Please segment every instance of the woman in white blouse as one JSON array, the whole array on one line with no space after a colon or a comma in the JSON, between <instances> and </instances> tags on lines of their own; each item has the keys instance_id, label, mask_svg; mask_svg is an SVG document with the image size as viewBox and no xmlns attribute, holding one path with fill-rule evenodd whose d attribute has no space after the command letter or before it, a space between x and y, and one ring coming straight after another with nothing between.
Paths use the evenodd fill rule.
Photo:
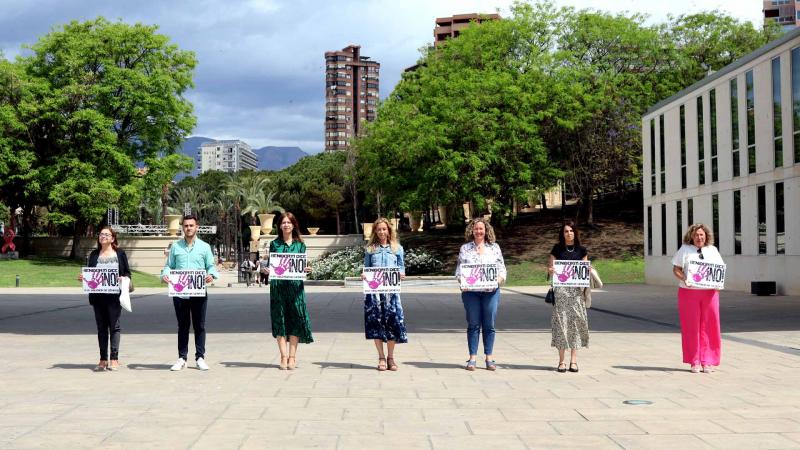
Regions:
<instances>
[{"instance_id":1,"label":"woman in white blouse","mask_svg":"<svg viewBox=\"0 0 800 450\"><path fill-rule=\"evenodd\" d=\"M721 347L721 338L719 314L719 290L694 287L690 279L687 285L686 267L691 260L704 261L708 263L723 264L721 256L714 244L714 234L705 224L695 224L690 226L683 238L683 244L672 258L673 274L679 280L678 303L681 326L683 361L691 365L691 372L696 373L702 371L706 373L712 372L714 366L720 365Z\"/></svg>"},{"instance_id":2,"label":"woman in white blouse","mask_svg":"<svg viewBox=\"0 0 800 450\"><path fill-rule=\"evenodd\" d=\"M462 300L466 313L469 356L465 369L475 371L479 337L482 330L486 369L493 371L497 369L493 356L493 347L495 336L495 320L500 294L499 287L490 289L482 290L462 290ZM470 221L466 228L465 235L466 243L461 246L455 276L460 279L463 264L495 264L497 268L497 276L498 286L506 279L506 270L500 246L495 241L495 234L492 226L484 218L477 218Z\"/></svg>"}]
</instances>

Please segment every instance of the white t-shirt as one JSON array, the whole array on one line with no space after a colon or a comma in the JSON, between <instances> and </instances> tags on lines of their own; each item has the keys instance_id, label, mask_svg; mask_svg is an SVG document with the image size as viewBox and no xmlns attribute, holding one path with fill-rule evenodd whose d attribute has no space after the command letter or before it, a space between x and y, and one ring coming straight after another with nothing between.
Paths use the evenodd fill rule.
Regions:
<instances>
[{"instance_id":1,"label":"white t-shirt","mask_svg":"<svg viewBox=\"0 0 800 450\"><path fill-rule=\"evenodd\" d=\"M683 244L674 255L672 259L672 265L681 267L686 274L686 268L690 260L700 260L697 246L690 244ZM718 264L724 264L721 256L716 247L712 245L702 247L703 261ZM680 281L679 286L683 288L694 289L705 289L702 288L687 286L684 281Z\"/></svg>"}]
</instances>

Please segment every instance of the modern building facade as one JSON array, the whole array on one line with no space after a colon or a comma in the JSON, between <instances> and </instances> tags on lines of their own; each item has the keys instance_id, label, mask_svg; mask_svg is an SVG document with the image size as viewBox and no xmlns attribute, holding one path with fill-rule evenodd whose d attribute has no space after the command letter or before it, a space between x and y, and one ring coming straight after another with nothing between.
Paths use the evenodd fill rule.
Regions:
<instances>
[{"instance_id":1,"label":"modern building facade","mask_svg":"<svg viewBox=\"0 0 800 450\"><path fill-rule=\"evenodd\" d=\"M375 120L379 94L379 80L380 64L360 54L360 45L350 45L340 51L325 52L326 68L326 80L325 151L346 150L349 146L350 139L362 133L364 122Z\"/></svg>"},{"instance_id":2,"label":"modern building facade","mask_svg":"<svg viewBox=\"0 0 800 450\"><path fill-rule=\"evenodd\" d=\"M800 25L800 9L797 4L797 0L763 0L763 5L762 9L764 16L764 21L765 25L769 21L775 21L779 24L786 30L792 29Z\"/></svg>"},{"instance_id":3,"label":"modern building facade","mask_svg":"<svg viewBox=\"0 0 800 450\"><path fill-rule=\"evenodd\" d=\"M642 118L645 258L646 282L656 284L677 284L671 272L671 257L681 243L681 237L690 224L703 222L713 229L717 245L727 265L726 289L749 291L751 281L776 281L779 293L800 295L800 207L800 59L800 29L794 29L780 38L652 107Z\"/></svg>"},{"instance_id":4,"label":"modern building facade","mask_svg":"<svg viewBox=\"0 0 800 450\"><path fill-rule=\"evenodd\" d=\"M448 17L437 18L435 22L434 35L434 45L439 46L448 39L458 37L461 31L471 25L471 23L480 23L489 20L500 20L499 14L488 14L470 13L468 14L461 14Z\"/></svg>"},{"instance_id":5,"label":"modern building facade","mask_svg":"<svg viewBox=\"0 0 800 450\"><path fill-rule=\"evenodd\" d=\"M240 140L219 140L207 142L202 144L198 152L197 161L201 173L212 170L227 172L236 172L242 170L258 170L258 159L256 155L248 144Z\"/></svg>"}]
</instances>

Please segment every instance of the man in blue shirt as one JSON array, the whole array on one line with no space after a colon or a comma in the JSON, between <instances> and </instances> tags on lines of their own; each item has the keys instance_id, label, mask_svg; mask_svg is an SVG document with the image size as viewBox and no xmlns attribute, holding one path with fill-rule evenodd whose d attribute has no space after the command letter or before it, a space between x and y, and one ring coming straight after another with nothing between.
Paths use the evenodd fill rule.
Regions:
<instances>
[{"instance_id":1,"label":"man in blue shirt","mask_svg":"<svg viewBox=\"0 0 800 450\"><path fill-rule=\"evenodd\" d=\"M198 219L194 214L183 216L182 225L184 238L174 242L171 246L165 267L162 271L162 279L169 284L169 274L171 269L196 269L205 270L207 274L205 280L207 284L219 278L211 248L208 244L196 237L198 229ZM204 359L205 349L205 320L207 301L207 294L201 297L173 297L173 303L178 323L178 343L179 359L170 369L174 371L180 370L186 366L190 325L193 325L196 350L195 356L197 369L208 370L208 366Z\"/></svg>"}]
</instances>

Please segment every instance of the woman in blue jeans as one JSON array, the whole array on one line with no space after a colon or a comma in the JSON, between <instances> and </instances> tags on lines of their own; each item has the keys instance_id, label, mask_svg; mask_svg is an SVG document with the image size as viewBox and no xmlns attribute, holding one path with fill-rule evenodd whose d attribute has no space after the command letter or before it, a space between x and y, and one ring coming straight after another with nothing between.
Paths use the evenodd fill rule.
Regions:
<instances>
[{"instance_id":1,"label":"woman in blue jeans","mask_svg":"<svg viewBox=\"0 0 800 450\"><path fill-rule=\"evenodd\" d=\"M493 347L495 335L495 319L500 296L499 287L490 290L474 291L462 291L462 300L466 313L469 356L465 369L471 371L475 370L479 338L482 330L486 369L493 371L497 369L493 356ZM492 226L484 218L477 218L470 221L465 232L466 243L461 246L455 276L460 279L462 264L495 264L498 270L497 275L498 284L502 284L506 277L506 270L501 250L496 241L495 234Z\"/></svg>"}]
</instances>

